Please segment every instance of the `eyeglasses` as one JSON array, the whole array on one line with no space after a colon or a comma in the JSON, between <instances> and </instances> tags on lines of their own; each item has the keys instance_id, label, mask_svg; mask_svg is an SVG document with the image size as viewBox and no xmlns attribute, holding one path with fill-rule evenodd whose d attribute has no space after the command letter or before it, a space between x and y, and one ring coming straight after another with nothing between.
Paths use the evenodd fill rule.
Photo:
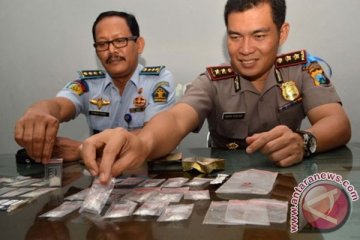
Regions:
<instances>
[{"instance_id":1,"label":"eyeglasses","mask_svg":"<svg viewBox=\"0 0 360 240\"><path fill-rule=\"evenodd\" d=\"M122 48L127 46L129 40L136 41L138 37L136 36L129 36L131 37L126 37L118 38L108 41L102 41L96 42L92 45L95 47L96 51L105 51L109 49L110 42L115 48Z\"/></svg>"}]
</instances>

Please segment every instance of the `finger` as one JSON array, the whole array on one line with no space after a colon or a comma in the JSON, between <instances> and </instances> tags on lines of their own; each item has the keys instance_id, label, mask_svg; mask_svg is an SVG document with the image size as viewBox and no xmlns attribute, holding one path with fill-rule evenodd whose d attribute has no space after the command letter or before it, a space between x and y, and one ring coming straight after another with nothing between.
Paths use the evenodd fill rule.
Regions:
<instances>
[{"instance_id":1,"label":"finger","mask_svg":"<svg viewBox=\"0 0 360 240\"><path fill-rule=\"evenodd\" d=\"M296 157L296 155L292 155L288 157L277 162L276 161L276 165L280 166L281 167L288 167L293 165L297 163L300 163L302 161L302 157Z\"/></svg>"},{"instance_id":2,"label":"finger","mask_svg":"<svg viewBox=\"0 0 360 240\"><path fill-rule=\"evenodd\" d=\"M55 144L57 132L58 132L59 122L57 121L53 121L49 123L46 126L44 135L45 135L43 144L42 157L42 163L47 163L52 156L52 152Z\"/></svg>"},{"instance_id":3,"label":"finger","mask_svg":"<svg viewBox=\"0 0 360 240\"><path fill-rule=\"evenodd\" d=\"M246 152L249 154L253 153L260 149L266 144L274 138L274 136L272 136L271 132L263 132L265 133L261 133L257 134L256 138L258 139L254 140L253 141L246 149ZM252 140L251 138L250 141Z\"/></svg>"},{"instance_id":4,"label":"finger","mask_svg":"<svg viewBox=\"0 0 360 240\"><path fill-rule=\"evenodd\" d=\"M83 142L81 149L82 149L81 153L83 161L85 165L92 175L93 176L97 176L99 173L99 171L97 163L97 148L99 148L99 146L97 147L95 143L91 137L89 138Z\"/></svg>"},{"instance_id":5,"label":"finger","mask_svg":"<svg viewBox=\"0 0 360 240\"><path fill-rule=\"evenodd\" d=\"M25 127L20 120L16 124L14 132L14 138L18 145L19 145L23 147L24 147L23 137L24 133L24 129Z\"/></svg>"},{"instance_id":6,"label":"finger","mask_svg":"<svg viewBox=\"0 0 360 240\"><path fill-rule=\"evenodd\" d=\"M35 123L33 130L32 137L32 153L35 158L35 159L40 161L42 160L42 156L45 138L45 132L46 130L44 125Z\"/></svg>"},{"instance_id":7,"label":"finger","mask_svg":"<svg viewBox=\"0 0 360 240\"><path fill-rule=\"evenodd\" d=\"M126 143L126 136L124 135L117 135L121 137L115 137L110 139L110 140L105 147L103 151L103 154L99 169L100 173L100 182L105 183L106 183L110 180L112 173L112 168L114 163L117 159L121 150ZM117 161L121 163L122 160ZM120 171L119 174L121 173Z\"/></svg>"},{"instance_id":8,"label":"finger","mask_svg":"<svg viewBox=\"0 0 360 240\"><path fill-rule=\"evenodd\" d=\"M23 147L25 148L28 155L37 162L40 162L41 159L36 156L33 150L33 140L34 126L32 122L29 122L23 130L23 137L22 135Z\"/></svg>"}]
</instances>

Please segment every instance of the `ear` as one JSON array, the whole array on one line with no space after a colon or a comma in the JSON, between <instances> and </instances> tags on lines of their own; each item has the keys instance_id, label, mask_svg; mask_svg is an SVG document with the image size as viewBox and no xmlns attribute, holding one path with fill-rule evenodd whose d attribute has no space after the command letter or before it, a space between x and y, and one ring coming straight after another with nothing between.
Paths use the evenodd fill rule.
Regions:
<instances>
[{"instance_id":1,"label":"ear","mask_svg":"<svg viewBox=\"0 0 360 240\"><path fill-rule=\"evenodd\" d=\"M289 24L285 22L281 27L280 30L280 45L282 45L286 41L290 30L290 26Z\"/></svg>"},{"instance_id":2,"label":"ear","mask_svg":"<svg viewBox=\"0 0 360 240\"><path fill-rule=\"evenodd\" d=\"M138 54L142 54L143 51L145 46L145 41L143 37L139 37L136 41L137 46L137 50Z\"/></svg>"}]
</instances>

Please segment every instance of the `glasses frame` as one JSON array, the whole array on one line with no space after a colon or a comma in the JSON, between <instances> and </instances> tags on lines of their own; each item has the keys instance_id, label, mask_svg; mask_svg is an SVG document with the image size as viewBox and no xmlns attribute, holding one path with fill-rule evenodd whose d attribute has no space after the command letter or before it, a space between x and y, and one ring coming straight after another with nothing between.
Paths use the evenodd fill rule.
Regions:
<instances>
[{"instance_id":1,"label":"glasses frame","mask_svg":"<svg viewBox=\"0 0 360 240\"><path fill-rule=\"evenodd\" d=\"M107 41L99 41L94 43L93 45L97 52L107 51L109 49L110 45L110 43L112 44L114 48L123 48L127 46L129 41L134 41L135 43L138 38L138 36L131 36L129 37L125 37L117 38ZM104 49L99 50L97 49L98 45L99 44L106 44L107 47ZM120 46L115 46L117 45L113 43L118 41L119 42L124 41L124 44Z\"/></svg>"}]
</instances>

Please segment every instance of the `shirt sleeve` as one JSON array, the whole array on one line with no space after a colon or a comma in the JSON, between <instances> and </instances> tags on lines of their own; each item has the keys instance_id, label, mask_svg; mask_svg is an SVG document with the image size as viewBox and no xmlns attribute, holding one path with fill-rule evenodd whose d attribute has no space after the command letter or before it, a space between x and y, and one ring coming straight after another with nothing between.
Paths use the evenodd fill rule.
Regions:
<instances>
[{"instance_id":1,"label":"shirt sleeve","mask_svg":"<svg viewBox=\"0 0 360 240\"><path fill-rule=\"evenodd\" d=\"M81 82L77 80L69 83L61 90L56 94L56 97L63 97L69 99L75 106L76 112L74 118L76 118L80 113L84 113L85 111L84 106L84 102L87 94L86 89L82 84L87 84L85 83L81 83Z\"/></svg>"},{"instance_id":2,"label":"shirt sleeve","mask_svg":"<svg viewBox=\"0 0 360 240\"><path fill-rule=\"evenodd\" d=\"M189 105L194 108L198 115L199 121L199 126L193 131L196 132L200 130L205 120L213 108L214 104L213 100L216 92L214 88L210 79L204 74L202 74L196 79L188 85L184 94L179 101L179 103L184 103Z\"/></svg>"},{"instance_id":3,"label":"shirt sleeve","mask_svg":"<svg viewBox=\"0 0 360 240\"><path fill-rule=\"evenodd\" d=\"M161 73L157 78L150 91L151 97L150 95L149 103L145 110L145 114L144 121L145 122L149 121L152 117L158 113L167 109L175 103L176 99L176 93L175 88L176 88L172 73L165 69Z\"/></svg>"},{"instance_id":4,"label":"shirt sleeve","mask_svg":"<svg viewBox=\"0 0 360 240\"><path fill-rule=\"evenodd\" d=\"M319 106L330 103L340 103L341 105L341 100L335 89L334 85L329 81L329 83L327 84L318 85L314 84L314 81L307 71L303 71L302 83L303 101L305 114L306 113L312 109Z\"/></svg>"}]
</instances>

